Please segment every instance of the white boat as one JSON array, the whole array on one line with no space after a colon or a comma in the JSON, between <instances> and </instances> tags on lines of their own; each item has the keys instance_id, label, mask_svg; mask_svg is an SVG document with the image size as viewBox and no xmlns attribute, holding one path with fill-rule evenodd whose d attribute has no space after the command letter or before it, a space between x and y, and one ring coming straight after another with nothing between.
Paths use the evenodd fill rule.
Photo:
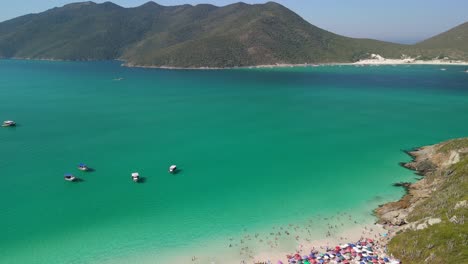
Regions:
<instances>
[{"instance_id":1,"label":"white boat","mask_svg":"<svg viewBox=\"0 0 468 264\"><path fill-rule=\"evenodd\" d=\"M16 126L16 123L14 121L8 120L6 121L4 121L2 125L3 127L7 127Z\"/></svg>"},{"instance_id":2,"label":"white boat","mask_svg":"<svg viewBox=\"0 0 468 264\"><path fill-rule=\"evenodd\" d=\"M89 167L85 164L84 163L80 163L78 166L78 169L82 171L88 171L89 169Z\"/></svg>"},{"instance_id":3,"label":"white boat","mask_svg":"<svg viewBox=\"0 0 468 264\"><path fill-rule=\"evenodd\" d=\"M65 180L68 181L75 181L77 178L71 174L65 174L64 177Z\"/></svg>"},{"instance_id":4,"label":"white boat","mask_svg":"<svg viewBox=\"0 0 468 264\"><path fill-rule=\"evenodd\" d=\"M131 174L132 179L134 182L138 182L140 178L139 173L137 172L135 172Z\"/></svg>"},{"instance_id":5,"label":"white boat","mask_svg":"<svg viewBox=\"0 0 468 264\"><path fill-rule=\"evenodd\" d=\"M169 168L169 173L175 173L177 169L177 166L175 165L171 165Z\"/></svg>"}]
</instances>

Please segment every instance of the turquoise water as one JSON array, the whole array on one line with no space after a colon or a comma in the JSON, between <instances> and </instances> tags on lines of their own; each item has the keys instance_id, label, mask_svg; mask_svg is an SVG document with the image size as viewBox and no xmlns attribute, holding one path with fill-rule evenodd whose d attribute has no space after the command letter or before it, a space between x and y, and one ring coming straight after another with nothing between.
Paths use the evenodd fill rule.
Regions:
<instances>
[{"instance_id":1,"label":"turquoise water","mask_svg":"<svg viewBox=\"0 0 468 264\"><path fill-rule=\"evenodd\" d=\"M468 135L468 76L464 67L452 66L441 72L440 66L389 66L373 67L329 66L301 68L203 71L177 71L125 68L114 62L55 62L2 60L0 64L0 120L12 119L18 122L18 128L0 128L0 169L2 173L0 188L0 263L99 263L146 254L169 255L178 250L194 248L238 234L246 229L256 230L317 215L331 215L341 211L364 213L371 220L370 208L401 196L402 190L391 186L392 182L413 180L415 175L399 166L397 162L409 160L402 150ZM79 183L64 182L62 176L69 171L85 180ZM76 169L78 162L85 162L96 171L84 174ZM130 174L137 170L146 180L140 184L131 183ZM167 171L170 164L178 164L182 172L170 176Z\"/></svg>"}]
</instances>

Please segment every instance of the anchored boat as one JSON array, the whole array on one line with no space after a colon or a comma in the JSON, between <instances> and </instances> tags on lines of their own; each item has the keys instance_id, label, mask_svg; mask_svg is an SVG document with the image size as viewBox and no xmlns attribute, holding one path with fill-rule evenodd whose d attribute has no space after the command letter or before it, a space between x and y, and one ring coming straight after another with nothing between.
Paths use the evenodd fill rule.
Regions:
<instances>
[{"instance_id":1,"label":"anchored boat","mask_svg":"<svg viewBox=\"0 0 468 264\"><path fill-rule=\"evenodd\" d=\"M76 177L71 174L65 174L64 177L65 180L68 181L76 181L77 179Z\"/></svg>"},{"instance_id":2,"label":"anchored boat","mask_svg":"<svg viewBox=\"0 0 468 264\"><path fill-rule=\"evenodd\" d=\"M78 169L82 171L88 171L89 169L89 167L85 164L84 163L80 163L78 166Z\"/></svg>"},{"instance_id":3,"label":"anchored boat","mask_svg":"<svg viewBox=\"0 0 468 264\"><path fill-rule=\"evenodd\" d=\"M169 168L169 173L175 173L177 169L177 166L175 165L171 165Z\"/></svg>"},{"instance_id":4,"label":"anchored boat","mask_svg":"<svg viewBox=\"0 0 468 264\"><path fill-rule=\"evenodd\" d=\"M134 182L138 182L140 178L139 173L137 172L135 172L131 174L132 179Z\"/></svg>"},{"instance_id":5,"label":"anchored boat","mask_svg":"<svg viewBox=\"0 0 468 264\"><path fill-rule=\"evenodd\" d=\"M16 126L16 123L14 121L8 120L6 121L4 121L2 125L2 127L9 127Z\"/></svg>"}]
</instances>

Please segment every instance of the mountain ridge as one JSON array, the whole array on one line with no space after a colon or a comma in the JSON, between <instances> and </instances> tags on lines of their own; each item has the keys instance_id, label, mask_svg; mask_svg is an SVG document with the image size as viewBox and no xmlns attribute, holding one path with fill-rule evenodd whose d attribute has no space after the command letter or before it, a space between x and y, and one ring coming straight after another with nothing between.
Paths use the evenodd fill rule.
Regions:
<instances>
[{"instance_id":1,"label":"mountain ridge","mask_svg":"<svg viewBox=\"0 0 468 264\"><path fill-rule=\"evenodd\" d=\"M407 45L368 39L359 39L342 36L314 26L292 11L280 4L271 1L264 4L248 4L240 2L220 7L208 4L165 6L150 1L137 7L125 8L111 2L107 2L99 4L89 1L70 4L39 13L22 16L0 23L0 57L14 58L76 60L104 60L117 59L125 61L127 65L144 66L162 66L188 68L205 67L236 67L277 64L334 63L352 62L365 58L374 53L391 58L399 58L404 55L427 58L446 57L463 60L468 58L468 50L452 47L442 48L443 40L435 44L419 43L415 45Z\"/></svg>"}]
</instances>

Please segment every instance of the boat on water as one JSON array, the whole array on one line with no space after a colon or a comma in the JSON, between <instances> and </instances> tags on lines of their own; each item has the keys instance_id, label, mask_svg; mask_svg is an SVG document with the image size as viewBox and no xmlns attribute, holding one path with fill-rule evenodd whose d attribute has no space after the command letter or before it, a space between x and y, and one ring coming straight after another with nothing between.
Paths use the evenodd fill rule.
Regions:
<instances>
[{"instance_id":1,"label":"boat on water","mask_svg":"<svg viewBox=\"0 0 468 264\"><path fill-rule=\"evenodd\" d=\"M177 169L177 166L175 165L171 165L169 168L169 173L175 173Z\"/></svg>"},{"instance_id":2,"label":"boat on water","mask_svg":"<svg viewBox=\"0 0 468 264\"><path fill-rule=\"evenodd\" d=\"M138 172L135 172L131 174L132 179L134 182L138 182L140 180L140 176Z\"/></svg>"},{"instance_id":3,"label":"boat on water","mask_svg":"<svg viewBox=\"0 0 468 264\"><path fill-rule=\"evenodd\" d=\"M2 127L9 127L16 126L16 123L14 121L8 120L6 121L4 121L2 125Z\"/></svg>"},{"instance_id":4,"label":"boat on water","mask_svg":"<svg viewBox=\"0 0 468 264\"><path fill-rule=\"evenodd\" d=\"M80 163L78 166L78 169L82 171L88 171L89 169L89 167L85 164L84 163Z\"/></svg>"},{"instance_id":5,"label":"boat on water","mask_svg":"<svg viewBox=\"0 0 468 264\"><path fill-rule=\"evenodd\" d=\"M77 179L76 177L71 174L65 174L64 177L65 180L68 181L76 181Z\"/></svg>"}]
</instances>

